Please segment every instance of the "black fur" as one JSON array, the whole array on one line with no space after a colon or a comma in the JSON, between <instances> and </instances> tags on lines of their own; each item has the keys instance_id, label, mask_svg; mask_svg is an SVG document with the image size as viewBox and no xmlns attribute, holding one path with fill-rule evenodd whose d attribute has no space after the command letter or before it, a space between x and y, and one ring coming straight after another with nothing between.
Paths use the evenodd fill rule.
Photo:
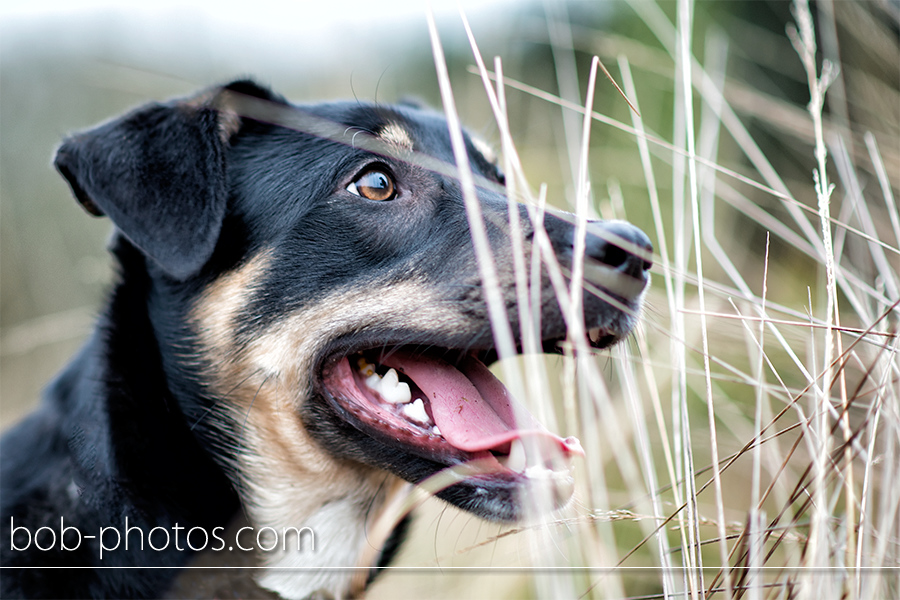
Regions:
<instances>
[{"instance_id":1,"label":"black fur","mask_svg":"<svg viewBox=\"0 0 900 600\"><path fill-rule=\"evenodd\" d=\"M216 404L229 400L209 393L206 358L190 325L190 310L207 286L264 249L272 253L268 269L253 284L253 292L236 323L235 339L248 341L287 314L303 310L343 286L405 279L412 272L442 292L447 302L483 324L475 330L420 332L397 327L362 330L331 340L311 376L314 391L297 416L314 437L335 456L380 468L416 483L447 465L438 458L403 451L361 427L317 383L332 356L359 349L404 344L491 355L493 343L459 184L454 178L344 142L325 139L272 123L226 114L216 91L196 99L151 105L64 141L55 164L88 212L111 217L117 232L111 249L119 264L119 277L94 333L78 356L47 390L40 408L4 436L0 448L2 597L159 597L189 558L190 550L114 550L99 558L99 540L83 540L79 551L11 551L11 523L33 532L44 525L59 530L60 517L84 534L125 522L149 532L153 527L224 527L241 507L228 457L241 442L240 423L208 417ZM302 107L304 112L346 126L350 133L373 134L389 123L402 123L415 140L417 150L451 165L454 161L444 118L414 105L386 107L353 102ZM506 520L517 517L516 479L497 477L457 484L440 493L444 499L487 518ZM351 195L346 186L369 165L377 165L395 178L402 193L394 201L374 202ZM478 190L500 268L507 248L507 201L500 190ZM588 235L588 255L643 280L649 263L594 235ZM585 293L585 323L625 336L635 317L611 308L604 300ZM572 222L548 214L544 224L562 263L571 259ZM566 335L562 315L549 287L543 308L542 333L550 341ZM500 187L503 175L468 143L475 175ZM246 80L222 88L287 107L285 100ZM617 224L615 233L649 250L646 235ZM402 540L405 523L385 549L382 567ZM104 566L172 567L158 570L82 568ZM12 567L81 566L66 572ZM526 218L523 222L527 240L534 234ZM636 311L639 298L622 299ZM515 332L518 314L509 311Z\"/></svg>"}]
</instances>

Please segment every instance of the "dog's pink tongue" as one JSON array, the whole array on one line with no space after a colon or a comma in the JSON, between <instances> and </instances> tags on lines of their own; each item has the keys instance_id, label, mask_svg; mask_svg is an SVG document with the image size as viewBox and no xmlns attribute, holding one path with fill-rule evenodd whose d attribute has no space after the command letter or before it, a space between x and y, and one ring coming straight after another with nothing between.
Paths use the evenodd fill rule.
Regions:
<instances>
[{"instance_id":1,"label":"dog's pink tongue","mask_svg":"<svg viewBox=\"0 0 900 600\"><path fill-rule=\"evenodd\" d=\"M466 358L457 368L442 360L398 350L382 360L382 364L399 370L412 380L428 397L433 418L444 438L455 447L470 452L497 449L522 436L537 436L553 442L565 455L581 452L577 441L562 439L550 433L513 398L505 387L488 369L483 363L474 358Z\"/></svg>"}]
</instances>

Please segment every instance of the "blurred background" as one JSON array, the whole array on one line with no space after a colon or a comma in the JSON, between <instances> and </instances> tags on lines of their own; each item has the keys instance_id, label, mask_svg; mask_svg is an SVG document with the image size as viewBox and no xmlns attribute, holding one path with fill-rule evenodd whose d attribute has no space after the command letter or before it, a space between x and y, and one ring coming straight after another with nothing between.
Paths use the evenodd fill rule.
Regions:
<instances>
[{"instance_id":1,"label":"blurred background","mask_svg":"<svg viewBox=\"0 0 900 600\"><path fill-rule=\"evenodd\" d=\"M62 137L148 101L188 95L205 86L249 75L296 102L354 97L389 102L412 96L441 107L423 4L414 0L301 2L163 1L142 4L95 1L6 0L0 7L0 427L7 428L35 404L43 386L70 357L89 330L114 274L104 246L111 224L83 213L50 163ZM897 0L814 3L813 11L823 44L817 56L841 64L841 76L829 92L826 125L845 141L846 159L836 198L852 193L868 207L864 224L850 201L833 207L833 216L867 232L869 238L838 232L848 271L872 288L875 300L895 293L898 265L895 197L900 186L900 55ZM676 2L466 0L461 2L486 61L500 55L506 78L583 105L591 57L598 54L621 85L620 55L630 62L647 132L679 145L678 72L673 58ZM812 121L804 108L809 98L806 74L784 30L792 18L788 1L746 1L694 3L692 50L711 72L720 74L725 99L800 206L815 207ZM729 267L737 271L759 299L766 264L767 232L774 231L768 250L768 302L788 308L783 318L802 319L810 303L823 299L823 269L786 201L728 177L715 193L716 212L705 216L718 238L706 275L722 308L734 292ZM656 187L664 224L654 222L646 176L634 135L596 122L591 137L592 210L605 217L627 218L649 233L659 253L667 230L669 244L681 244L689 227L672 204L685 197L683 168L668 150L653 146ZM508 89L512 135L533 189L545 182L552 205L572 209L581 117L532 92ZM519 549L482 541L500 530L454 511L426 507L421 541L405 564L415 566L508 564L498 556ZM499 138L480 78L469 71L474 61L454 2L433 2L463 124L499 146ZM527 597L535 590L526 578L447 573L438 593L422 575L421 589L451 597ZM671 367L665 355L672 337L661 267L655 265L645 331L659 337L656 355L664 395L669 393ZM715 324L719 362L750 372L741 322L723 320ZM760 181L759 171L731 130L718 140L713 159L719 165ZM715 392L728 399L721 420L752 417L756 389L723 376ZM630 125L631 110L611 84L599 79L593 110ZM375 586L375 597L410 597L411 576L399 573ZM610 506L628 505L627 476L619 464L608 477ZM720 442L722 455L741 448L757 433L735 425ZM659 580L635 577L624 584L629 596L659 594ZM747 472L734 476L735 520L743 520ZM841 301L852 305L843 325L866 329L868 313L842 294ZM702 392L687 387L699 429L707 436ZM799 390L807 383L802 373L783 368L781 386ZM641 528L618 530L621 553L642 539ZM624 386L622 375L603 358L612 396ZM884 176L868 150L867 132L879 147ZM797 348L809 345L809 331L786 333ZM885 263L869 247L873 236L887 249ZM709 459L709 439L698 443L698 464ZM696 111L711 97L696 93ZM896 329L896 310L882 325ZM791 361L788 353L775 350L775 360Z\"/></svg>"},{"instance_id":2,"label":"blurred background","mask_svg":"<svg viewBox=\"0 0 900 600\"><path fill-rule=\"evenodd\" d=\"M0 425L6 427L23 413L87 331L110 279L111 267L104 245L110 223L83 213L50 163L63 136L91 126L145 102L191 94L199 88L250 75L297 102L357 97L388 102L411 95L439 109L441 105L422 2L411 0L390 2L346 1L314 3L173 1L130 3L96 1L9 0L0 11L0 233L0 328L2 332ZM502 57L506 76L554 94L565 84L562 96L581 103L591 55L598 52L615 71L615 57L622 52L640 67L644 118L665 132L670 127L674 87L671 57L627 3L608 1L546 2L475 0L462 3L485 58ZM697 22L730 29L732 69L755 71L754 85L780 98L804 99L805 81L801 67L782 30L790 17L787 3L750 2L698 3ZM571 199L572 161L566 151L564 113L552 104L523 93L509 93L510 119L532 185L549 184L549 201L564 208ZM461 115L467 127L500 144L480 79L465 69L474 63L454 2L434 2ZM612 176L626 192L630 217L652 233L646 201L631 203L632 191L646 199L645 185L632 138L599 126L592 138L592 175L600 184ZM872 105L859 107L870 118L896 124L896 64L872 60L875 75L862 83L875 88ZM626 104L607 82L600 82L595 109L630 123ZM742 101L752 120L760 109L750 96ZM884 18L891 6L875 4L873 17ZM562 34L549 26L554 20L573 26ZM810 165L805 163L796 176L806 178ZM660 6L671 14L675 2L664 2ZM555 42L564 48L554 56L551 36ZM896 144L887 144L885 151L895 152ZM661 190L664 203L672 195ZM881 97L878 85L890 91Z\"/></svg>"},{"instance_id":3,"label":"blurred background","mask_svg":"<svg viewBox=\"0 0 900 600\"><path fill-rule=\"evenodd\" d=\"M181 2L127 3L82 2L5 2L0 10L0 128L0 183L2 242L0 325L2 329L2 398L0 422L6 428L34 403L42 386L65 361L87 331L111 279L111 263L104 246L111 227L107 219L93 219L81 210L51 163L56 148L66 134L89 127L145 102L191 94L206 86L249 75L298 102L355 97L391 101L406 93L440 105L422 4L417 2L378 3L366 2L301 3ZM487 41L499 48L508 43L509 27L496 27L512 9L509 2L470 2L468 7ZM486 126L485 111L476 112L475 126ZM456 15L445 9L441 21Z\"/></svg>"}]
</instances>

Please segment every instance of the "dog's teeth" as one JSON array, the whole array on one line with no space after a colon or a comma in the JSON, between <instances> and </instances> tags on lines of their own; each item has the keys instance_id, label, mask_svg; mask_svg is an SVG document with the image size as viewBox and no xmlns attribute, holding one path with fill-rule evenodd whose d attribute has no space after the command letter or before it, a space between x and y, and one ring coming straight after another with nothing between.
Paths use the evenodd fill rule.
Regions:
<instances>
[{"instance_id":1,"label":"dog's teeth","mask_svg":"<svg viewBox=\"0 0 900 600\"><path fill-rule=\"evenodd\" d=\"M392 404L406 404L412 399L412 395L409 385L405 382L400 382L397 372L392 368L381 378L379 392L385 401Z\"/></svg>"},{"instance_id":2,"label":"dog's teeth","mask_svg":"<svg viewBox=\"0 0 900 600\"><path fill-rule=\"evenodd\" d=\"M385 374L382 378L382 385L391 388L396 387L399 381L399 377L395 369L391 368Z\"/></svg>"},{"instance_id":3,"label":"dog's teeth","mask_svg":"<svg viewBox=\"0 0 900 600\"><path fill-rule=\"evenodd\" d=\"M400 382L392 388L386 385L383 378L382 381L382 388L380 391L382 398L387 402L393 404L408 404L412 397L411 391L408 384L404 382Z\"/></svg>"},{"instance_id":4,"label":"dog's teeth","mask_svg":"<svg viewBox=\"0 0 900 600\"><path fill-rule=\"evenodd\" d=\"M527 465L527 457L524 445L521 440L516 439L511 442L510 450L508 456L502 459L501 462L505 467L515 472L520 473L526 469Z\"/></svg>"},{"instance_id":5,"label":"dog's teeth","mask_svg":"<svg viewBox=\"0 0 900 600\"><path fill-rule=\"evenodd\" d=\"M361 357L357 361L359 371L362 375L366 377L370 377L376 373L374 364L368 362L365 358Z\"/></svg>"},{"instance_id":6,"label":"dog's teeth","mask_svg":"<svg viewBox=\"0 0 900 600\"><path fill-rule=\"evenodd\" d=\"M365 379L365 384L372 390L380 393L382 385L381 386L382 377L376 373L373 373Z\"/></svg>"},{"instance_id":7,"label":"dog's teeth","mask_svg":"<svg viewBox=\"0 0 900 600\"><path fill-rule=\"evenodd\" d=\"M440 436L442 435L440 430L437 425L436 425L432 427L432 431L434 435Z\"/></svg>"},{"instance_id":8,"label":"dog's teeth","mask_svg":"<svg viewBox=\"0 0 900 600\"><path fill-rule=\"evenodd\" d=\"M425 409L424 404L421 398L417 398L416 400L404 406L402 410L403 414L409 419L422 424L426 424L430 422L430 418Z\"/></svg>"}]
</instances>

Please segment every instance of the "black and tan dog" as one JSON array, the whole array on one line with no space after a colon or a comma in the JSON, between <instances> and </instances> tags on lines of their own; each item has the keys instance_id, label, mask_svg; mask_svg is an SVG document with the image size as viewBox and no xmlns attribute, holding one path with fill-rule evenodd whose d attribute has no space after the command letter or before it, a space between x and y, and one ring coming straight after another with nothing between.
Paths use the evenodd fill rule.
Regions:
<instances>
[{"instance_id":1,"label":"black and tan dog","mask_svg":"<svg viewBox=\"0 0 900 600\"><path fill-rule=\"evenodd\" d=\"M91 340L46 392L42 406L2 439L2 597L161 597L197 550L222 552L266 543L258 532L312 531L315 550L262 552L261 585L285 598L352 595L353 572L318 567L358 567L367 553L366 529L399 481L419 482L448 467L473 461L480 466L438 493L441 498L488 520L514 520L522 513L522 491L533 480L550 481L560 504L572 494L569 471L524 447L542 447L564 459L578 450L576 440L554 437L526 415L484 365L497 358L486 301L454 160L447 122L440 116L412 105L386 106L348 102L296 107L250 81L239 81L189 99L147 106L65 141L54 162L88 213L109 216L117 228L110 244L120 267L117 281ZM606 347L631 332L648 277L650 245L644 233L622 222L591 223L586 241L586 279L606 292L584 294L583 315L595 347ZM518 331L508 205L498 167L467 137L465 142L499 277L500 291L514 331ZM547 349L566 336L565 318L545 273L540 311L540 334ZM547 214L541 223L564 270L572 263L574 226L565 216ZM517 207L527 256L536 233L524 207ZM244 544L224 529L238 514L246 517ZM397 531L373 565L387 560L403 533ZM36 567L80 567L61 571Z\"/></svg>"}]
</instances>

